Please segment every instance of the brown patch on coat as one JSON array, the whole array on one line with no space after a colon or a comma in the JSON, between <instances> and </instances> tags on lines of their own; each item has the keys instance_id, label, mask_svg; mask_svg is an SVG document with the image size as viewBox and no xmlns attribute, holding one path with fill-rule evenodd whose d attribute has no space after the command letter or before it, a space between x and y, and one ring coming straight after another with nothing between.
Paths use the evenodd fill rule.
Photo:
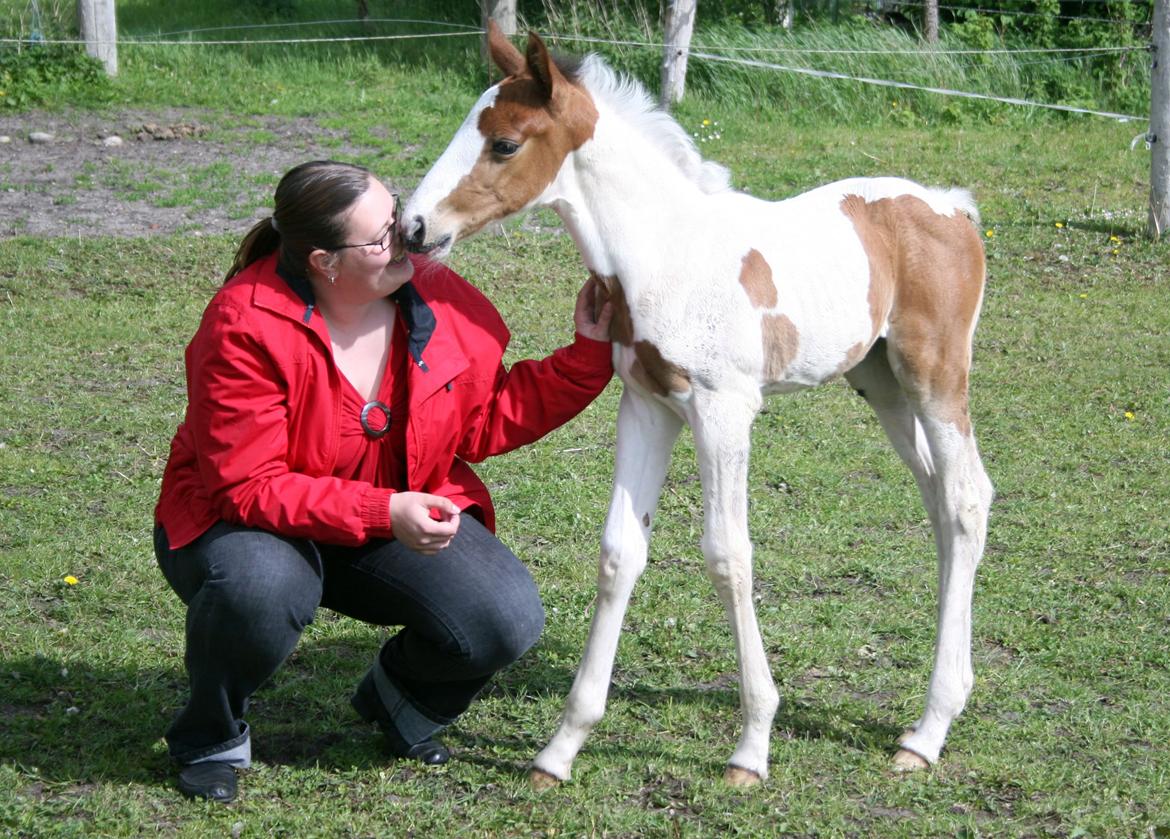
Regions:
<instances>
[{"instance_id":1,"label":"brown patch on coat","mask_svg":"<svg viewBox=\"0 0 1170 839\"><path fill-rule=\"evenodd\" d=\"M743 257L739 279L753 307L760 309L770 309L775 307L778 301L778 295L774 284L772 271L769 264L759 251L753 248Z\"/></svg>"},{"instance_id":2,"label":"brown patch on coat","mask_svg":"<svg viewBox=\"0 0 1170 839\"><path fill-rule=\"evenodd\" d=\"M686 393L691 389L689 373L683 368L665 359L658 348L648 340L635 341L632 315L620 281L616 276L602 276L591 272L591 277L597 284L598 291L595 297L595 308L599 309L608 300L613 306L613 315L610 326L610 339L622 345L634 348L635 358L630 367L630 375L646 390L661 396L667 396L672 393Z\"/></svg>"},{"instance_id":3,"label":"brown patch on coat","mask_svg":"<svg viewBox=\"0 0 1170 839\"><path fill-rule=\"evenodd\" d=\"M887 318L889 323L888 347L901 384L927 409L956 426L964 436L970 433L968 386L973 326L979 312L985 275L983 245L972 223L964 214L940 215L921 199L906 195L869 202L853 194L842 199L841 209L853 222L870 262L870 306L876 332Z\"/></svg>"},{"instance_id":4,"label":"brown patch on coat","mask_svg":"<svg viewBox=\"0 0 1170 839\"><path fill-rule=\"evenodd\" d=\"M795 325L787 315L763 315L761 326L764 355L764 376L766 382L776 382L781 380L784 373L796 357L799 347L799 332Z\"/></svg>"},{"instance_id":5,"label":"brown patch on coat","mask_svg":"<svg viewBox=\"0 0 1170 839\"><path fill-rule=\"evenodd\" d=\"M616 276L601 276L591 271L591 278L595 281L597 290L595 297L595 320L606 301L613 304L613 313L610 325L610 340L629 347L633 344L633 327L632 318L623 288Z\"/></svg>"},{"instance_id":6,"label":"brown patch on coat","mask_svg":"<svg viewBox=\"0 0 1170 839\"><path fill-rule=\"evenodd\" d=\"M630 372L636 381L649 391L660 396L685 393L691 389L689 374L685 369L665 359L654 344L644 339L634 343L635 360L631 365Z\"/></svg>"}]
</instances>

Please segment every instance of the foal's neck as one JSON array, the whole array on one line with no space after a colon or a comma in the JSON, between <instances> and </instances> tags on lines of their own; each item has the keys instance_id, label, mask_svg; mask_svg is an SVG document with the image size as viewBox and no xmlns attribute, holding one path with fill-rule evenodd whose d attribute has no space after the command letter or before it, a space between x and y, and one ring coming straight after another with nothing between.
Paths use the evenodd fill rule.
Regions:
<instances>
[{"instance_id":1,"label":"foal's neck","mask_svg":"<svg viewBox=\"0 0 1170 839\"><path fill-rule=\"evenodd\" d=\"M603 130L601 122L593 140L574 153L574 159L565 162L573 174L562 195L550 203L561 217L582 255L587 268L600 275L617 277L629 295L648 278L669 272L675 243L689 241L711 228L705 211L707 195L639 132L610 119Z\"/></svg>"}]
</instances>

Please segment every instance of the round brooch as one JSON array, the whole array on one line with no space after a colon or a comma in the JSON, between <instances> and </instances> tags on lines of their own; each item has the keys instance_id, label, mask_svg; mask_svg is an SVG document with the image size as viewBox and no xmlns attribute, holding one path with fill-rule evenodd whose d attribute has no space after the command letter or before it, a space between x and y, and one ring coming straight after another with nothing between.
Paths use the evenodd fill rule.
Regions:
<instances>
[{"instance_id":1,"label":"round brooch","mask_svg":"<svg viewBox=\"0 0 1170 839\"><path fill-rule=\"evenodd\" d=\"M360 419L361 425L366 434L373 439L381 438L389 431L391 423L391 414L389 406L378 400L374 400L365 404L361 412ZM382 415L377 428L370 420L379 421L378 412Z\"/></svg>"}]
</instances>

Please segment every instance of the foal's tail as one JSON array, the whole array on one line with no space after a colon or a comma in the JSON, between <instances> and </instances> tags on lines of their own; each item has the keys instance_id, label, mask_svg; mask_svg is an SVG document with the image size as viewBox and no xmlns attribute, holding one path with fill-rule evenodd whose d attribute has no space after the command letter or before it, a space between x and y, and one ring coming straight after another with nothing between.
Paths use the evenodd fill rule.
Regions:
<instances>
[{"instance_id":1,"label":"foal's tail","mask_svg":"<svg viewBox=\"0 0 1170 839\"><path fill-rule=\"evenodd\" d=\"M950 204L958 211L963 213L977 226L981 225L980 213L972 195L968 190L960 188L952 188L941 192L944 201Z\"/></svg>"}]
</instances>

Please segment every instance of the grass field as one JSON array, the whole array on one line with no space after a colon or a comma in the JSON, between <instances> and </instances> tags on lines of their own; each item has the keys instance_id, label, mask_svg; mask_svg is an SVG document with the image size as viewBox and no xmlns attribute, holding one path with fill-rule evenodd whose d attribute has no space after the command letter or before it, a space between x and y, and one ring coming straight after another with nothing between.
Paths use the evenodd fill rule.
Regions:
<instances>
[{"instance_id":1,"label":"grass field","mask_svg":"<svg viewBox=\"0 0 1170 839\"><path fill-rule=\"evenodd\" d=\"M183 698L182 609L156 569L149 546L150 517L170 437L184 407L182 351L235 246L234 237L20 238L0 241L0 831L13 836L990 836L1170 836L1170 479L1170 319L1166 247L1143 241L1148 155L1129 144L1141 127L1091 120L1000 126L793 126L775 112L693 100L677 112L687 126L718 119L722 134L703 149L732 168L737 186L776 198L843 175L894 174L972 188L981 206L990 277L976 348L972 408L987 467L998 491L975 599L976 690L937 768L908 777L887 770L894 736L920 712L934 635L934 565L929 529L915 489L863 403L842 384L768 402L755 427L751 500L758 612L782 703L773 731L772 777L757 790L729 790L718 780L738 733L734 654L721 609L701 569L698 472L688 434L678 444L647 570L630 606L607 713L575 765L572 782L544 795L528 791L525 767L553 730L587 632L611 462L618 382L580 418L536 445L482 465L500 510L501 535L532 568L549 617L540 645L498 679L448 737L457 758L436 772L389 760L346 701L385 633L323 611L286 667L258 693L251 714L256 764L243 778L241 800L227 808L188 802L175 793L161 732ZM513 329L512 359L546 354L569 338L572 297L585 274L567 236L512 225L505 236L480 236L458 250L452 264L490 294ZM376 111L335 93L319 114L357 138L377 137L387 154L362 160L398 183L414 184L472 103L469 83L388 68L362 88L381 103ZM221 110L226 122L255 112L242 104ZM312 92L288 83L303 104Z\"/></svg>"}]
</instances>

